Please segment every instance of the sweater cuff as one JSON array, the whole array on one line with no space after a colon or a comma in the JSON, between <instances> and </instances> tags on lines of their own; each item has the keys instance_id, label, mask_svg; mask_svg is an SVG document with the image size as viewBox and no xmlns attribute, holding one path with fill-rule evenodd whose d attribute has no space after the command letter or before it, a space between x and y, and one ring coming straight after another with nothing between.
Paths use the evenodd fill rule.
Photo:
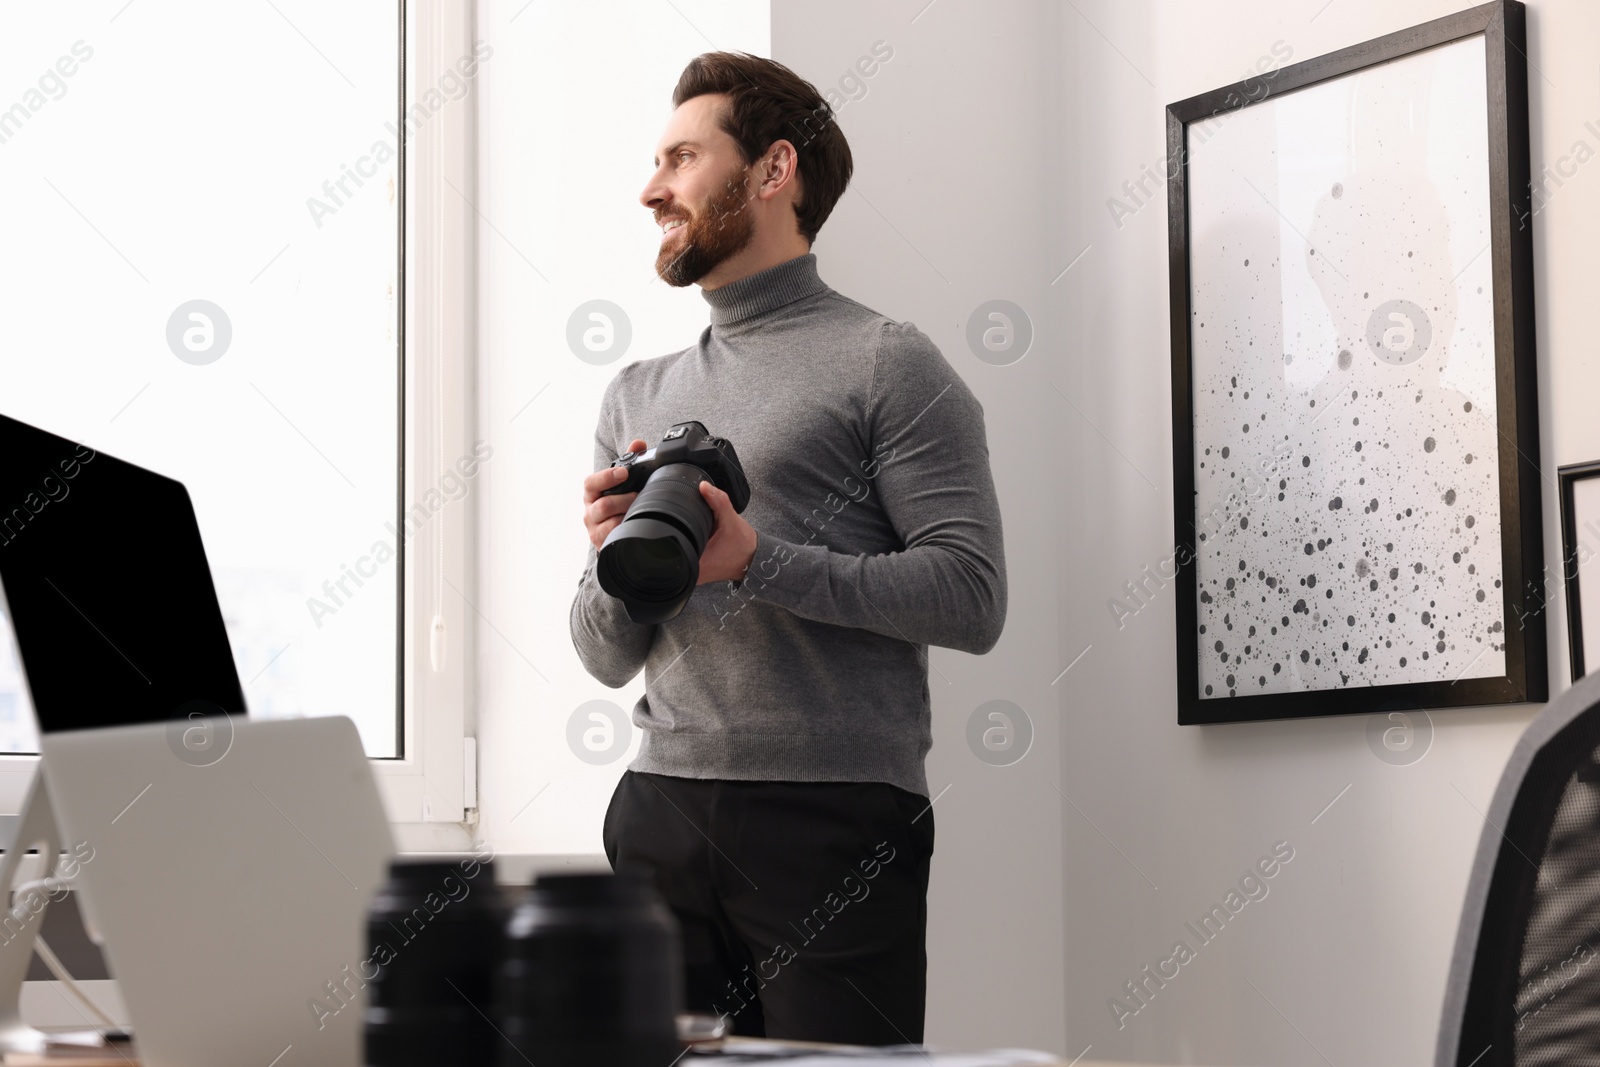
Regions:
<instances>
[{"instance_id":1,"label":"sweater cuff","mask_svg":"<svg viewBox=\"0 0 1600 1067\"><path fill-rule=\"evenodd\" d=\"M582 596L595 627L604 633L619 634L629 628L639 626L626 614L626 608L622 600L607 593L600 587L595 569L591 569L582 576Z\"/></svg>"},{"instance_id":2,"label":"sweater cuff","mask_svg":"<svg viewBox=\"0 0 1600 1067\"><path fill-rule=\"evenodd\" d=\"M625 603L622 599L606 592L599 582L598 571L598 553L590 561L580 579L580 586L587 613L596 629L606 633L617 635L650 627L654 625L637 623L628 615Z\"/></svg>"},{"instance_id":3,"label":"sweater cuff","mask_svg":"<svg viewBox=\"0 0 1600 1067\"><path fill-rule=\"evenodd\" d=\"M755 552L741 584L750 594L792 610L798 609L808 596L816 594L819 582L826 582L829 550L825 546L796 543L772 536L758 529Z\"/></svg>"}]
</instances>

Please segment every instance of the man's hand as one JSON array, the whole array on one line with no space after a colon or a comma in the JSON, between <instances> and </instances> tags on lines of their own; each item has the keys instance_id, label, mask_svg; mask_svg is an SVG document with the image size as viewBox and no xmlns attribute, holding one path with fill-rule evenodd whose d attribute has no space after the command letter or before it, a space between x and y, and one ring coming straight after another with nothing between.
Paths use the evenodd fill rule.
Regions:
<instances>
[{"instance_id":1,"label":"man's hand","mask_svg":"<svg viewBox=\"0 0 1600 1067\"><path fill-rule=\"evenodd\" d=\"M716 581L741 581L753 559L757 543L757 532L733 507L728 495L709 481L700 482L699 488L702 497L713 510L715 523L714 531L701 556L698 585Z\"/></svg>"},{"instance_id":2,"label":"man's hand","mask_svg":"<svg viewBox=\"0 0 1600 1067\"><path fill-rule=\"evenodd\" d=\"M601 496L602 491L625 481L627 471L623 467L607 467L586 477L583 483L583 520L592 544L597 552L613 528L621 522L638 493ZM641 453L648 447L645 441L636 438L628 447L628 452Z\"/></svg>"}]
</instances>

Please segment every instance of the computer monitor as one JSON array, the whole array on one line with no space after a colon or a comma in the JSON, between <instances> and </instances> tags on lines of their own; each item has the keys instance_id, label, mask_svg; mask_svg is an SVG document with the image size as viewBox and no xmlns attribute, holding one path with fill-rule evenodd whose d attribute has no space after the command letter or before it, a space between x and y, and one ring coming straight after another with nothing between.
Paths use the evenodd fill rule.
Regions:
<instances>
[{"instance_id":1,"label":"computer monitor","mask_svg":"<svg viewBox=\"0 0 1600 1067\"><path fill-rule=\"evenodd\" d=\"M182 483L0 414L0 585L41 733L47 733L247 711L192 504Z\"/></svg>"}]
</instances>

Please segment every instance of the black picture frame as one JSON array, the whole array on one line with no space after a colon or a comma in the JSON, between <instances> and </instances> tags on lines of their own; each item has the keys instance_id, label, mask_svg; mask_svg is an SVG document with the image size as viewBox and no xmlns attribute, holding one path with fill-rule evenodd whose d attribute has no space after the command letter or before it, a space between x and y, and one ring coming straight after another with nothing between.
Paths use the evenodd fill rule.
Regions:
<instances>
[{"instance_id":1,"label":"black picture frame","mask_svg":"<svg viewBox=\"0 0 1600 1067\"><path fill-rule=\"evenodd\" d=\"M1586 673L1586 658L1584 652L1583 619L1578 553L1579 537L1574 489L1577 482L1592 478L1600 478L1600 460L1558 467L1558 476L1561 511L1563 572L1568 624L1569 655L1571 679L1574 683Z\"/></svg>"},{"instance_id":2,"label":"black picture frame","mask_svg":"<svg viewBox=\"0 0 1600 1067\"><path fill-rule=\"evenodd\" d=\"M1535 345L1525 8L1514 0L1498 0L1173 103L1167 109L1171 369L1177 609L1178 722L1186 726L1412 709L1542 702L1548 698ZM1195 399L1193 393L1188 133L1191 125L1335 78L1479 35L1485 38L1492 296L1505 665L1504 676L1213 697L1202 697L1196 551L1201 533L1196 517Z\"/></svg>"}]
</instances>

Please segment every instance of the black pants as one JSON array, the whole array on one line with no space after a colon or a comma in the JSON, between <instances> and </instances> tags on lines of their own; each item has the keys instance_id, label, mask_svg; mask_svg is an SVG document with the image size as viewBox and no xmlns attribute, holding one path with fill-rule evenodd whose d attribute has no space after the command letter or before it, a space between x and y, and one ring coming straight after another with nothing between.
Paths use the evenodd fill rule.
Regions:
<instances>
[{"instance_id":1,"label":"black pants","mask_svg":"<svg viewBox=\"0 0 1600 1067\"><path fill-rule=\"evenodd\" d=\"M685 956L687 1009L727 1016L735 1034L785 1039L880 1045L922 1042L926 983L926 896L934 837L933 812L926 798L884 783L811 783L688 779L626 771L613 796L604 822L603 845L614 870L636 865L647 869L681 925Z\"/></svg>"}]
</instances>

